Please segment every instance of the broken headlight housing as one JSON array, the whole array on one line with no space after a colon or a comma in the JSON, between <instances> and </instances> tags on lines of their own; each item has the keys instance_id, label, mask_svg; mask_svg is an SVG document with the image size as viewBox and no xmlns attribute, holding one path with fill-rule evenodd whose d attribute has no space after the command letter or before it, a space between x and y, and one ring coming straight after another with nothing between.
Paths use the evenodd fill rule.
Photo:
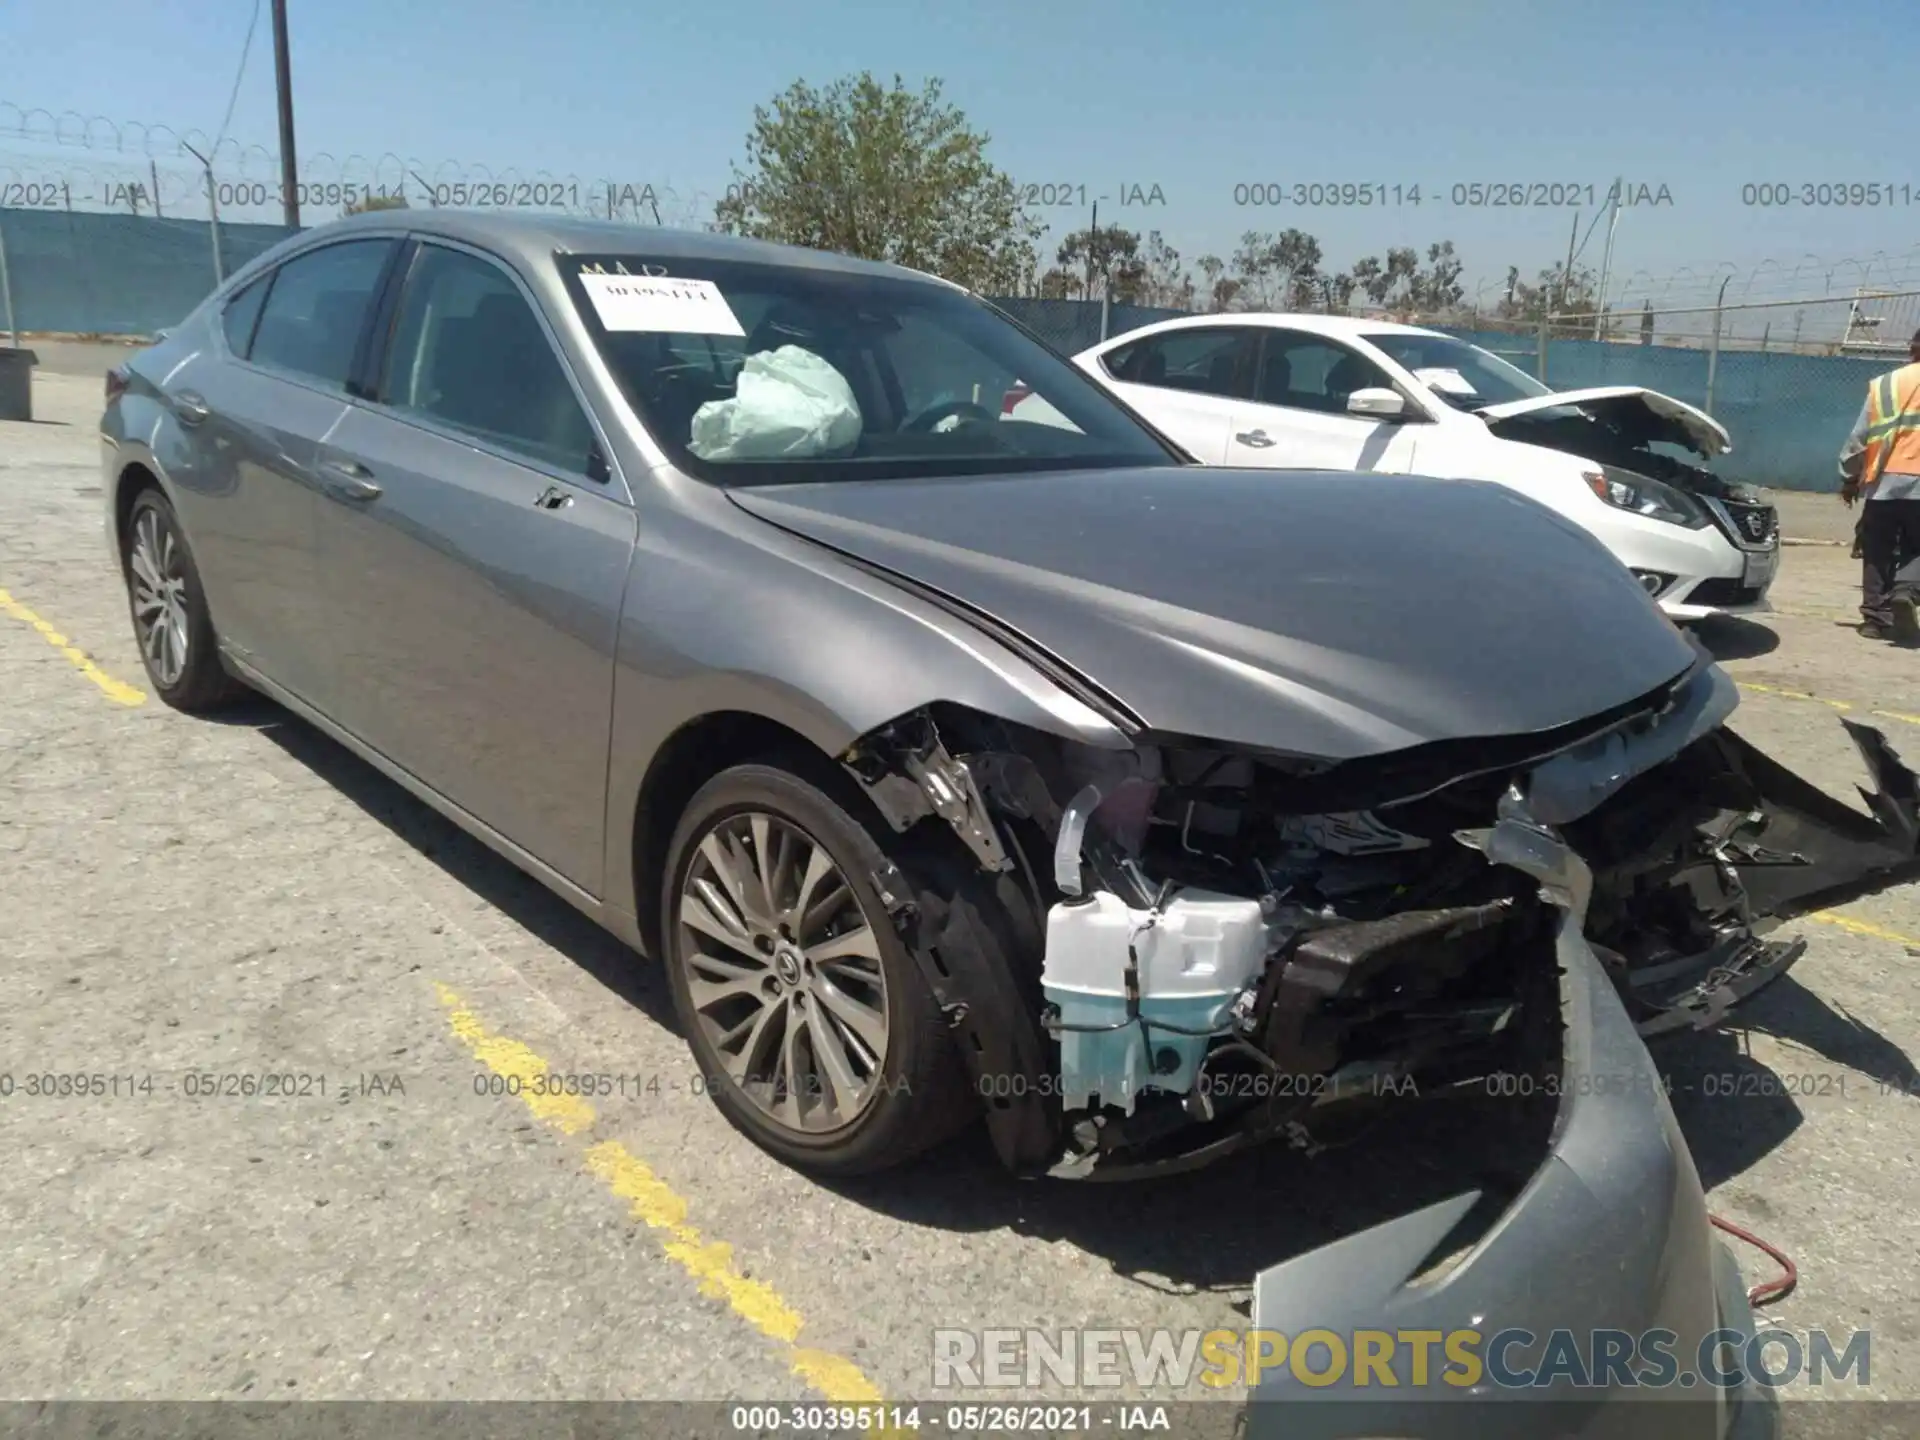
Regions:
<instances>
[{"instance_id":1,"label":"broken headlight housing","mask_svg":"<svg viewBox=\"0 0 1920 1440\"><path fill-rule=\"evenodd\" d=\"M1598 498L1611 506L1639 515L1692 529L1701 529L1710 524L1710 517L1704 505L1695 497L1672 485L1637 473L1608 466L1583 470L1583 477Z\"/></svg>"}]
</instances>

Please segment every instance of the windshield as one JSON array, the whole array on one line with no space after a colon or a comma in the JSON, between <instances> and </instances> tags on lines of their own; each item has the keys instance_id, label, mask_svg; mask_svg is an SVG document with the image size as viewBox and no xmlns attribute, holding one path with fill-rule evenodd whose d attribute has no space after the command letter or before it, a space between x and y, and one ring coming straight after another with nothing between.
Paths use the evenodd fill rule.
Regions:
<instances>
[{"instance_id":1,"label":"windshield","mask_svg":"<svg viewBox=\"0 0 1920 1440\"><path fill-rule=\"evenodd\" d=\"M1540 397L1552 393L1551 388L1488 351L1448 336L1373 332L1363 337L1413 373L1429 390L1454 408L1473 411L1487 406Z\"/></svg>"},{"instance_id":2,"label":"windshield","mask_svg":"<svg viewBox=\"0 0 1920 1440\"><path fill-rule=\"evenodd\" d=\"M979 300L944 284L807 267L625 255L562 258L567 286L600 351L636 411L677 465L699 478L735 485L1183 464L1185 460L1076 368Z\"/></svg>"}]
</instances>

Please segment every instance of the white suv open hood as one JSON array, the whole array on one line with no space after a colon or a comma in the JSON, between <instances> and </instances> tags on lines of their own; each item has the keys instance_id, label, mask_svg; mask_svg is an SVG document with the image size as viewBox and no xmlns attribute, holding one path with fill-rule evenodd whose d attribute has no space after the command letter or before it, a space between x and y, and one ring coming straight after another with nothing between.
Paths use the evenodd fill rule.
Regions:
<instances>
[{"instance_id":1,"label":"white suv open hood","mask_svg":"<svg viewBox=\"0 0 1920 1440\"><path fill-rule=\"evenodd\" d=\"M1729 432L1705 412L1659 392L1636 386L1610 386L1558 392L1545 396L1484 407L1476 412L1491 422L1566 406L1580 407L1598 420L1627 432L1645 431L1647 441L1670 438L1710 457L1728 453L1733 449Z\"/></svg>"}]
</instances>

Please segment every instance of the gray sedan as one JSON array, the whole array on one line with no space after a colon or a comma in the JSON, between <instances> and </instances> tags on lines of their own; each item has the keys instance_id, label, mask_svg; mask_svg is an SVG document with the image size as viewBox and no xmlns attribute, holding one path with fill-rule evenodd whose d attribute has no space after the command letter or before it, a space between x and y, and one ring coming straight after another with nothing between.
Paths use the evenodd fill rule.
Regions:
<instances>
[{"instance_id":1,"label":"gray sedan","mask_svg":"<svg viewBox=\"0 0 1920 1440\"><path fill-rule=\"evenodd\" d=\"M1877 824L1824 799L1723 729L1734 690L1592 538L1506 489L1474 482L1203 469L1006 317L953 285L898 268L716 236L527 217L384 213L320 227L266 254L110 379L103 430L110 533L152 686L178 710L207 711L252 688L295 710L667 968L681 1025L717 1104L754 1142L826 1174L882 1169L983 1118L1005 1164L1022 1174L1127 1176L1179 1169L1421 1086L1513 1078L1513 1125L1537 1127L1542 1182L1504 1196L1519 1214L1416 1302L1436 1323L1502 1308L1539 1319L1533 1272L1571 1242L1606 1253L1611 1285L1569 1296L1566 1323L1703 1333L1744 1306L1713 1278L1700 1187L1635 1032L1706 1023L1800 953L1760 932L1838 888L1884 883L1913 859L1913 778L1869 729L1855 734L1883 786ZM1385 1308L1466 1207L1383 1226L1344 1305ZM1300 1295L1270 1272L1259 1292L1275 1324Z\"/></svg>"}]
</instances>

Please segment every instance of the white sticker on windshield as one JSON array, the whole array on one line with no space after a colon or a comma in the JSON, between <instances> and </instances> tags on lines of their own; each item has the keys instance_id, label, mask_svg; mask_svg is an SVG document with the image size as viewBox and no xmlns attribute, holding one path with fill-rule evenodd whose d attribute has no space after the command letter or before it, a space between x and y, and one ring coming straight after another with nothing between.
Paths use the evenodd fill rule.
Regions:
<instances>
[{"instance_id":1,"label":"white sticker on windshield","mask_svg":"<svg viewBox=\"0 0 1920 1440\"><path fill-rule=\"evenodd\" d=\"M1424 368L1413 371L1417 379L1437 392L1471 398L1478 393L1470 381L1458 370L1450 368Z\"/></svg>"},{"instance_id":2,"label":"white sticker on windshield","mask_svg":"<svg viewBox=\"0 0 1920 1440\"><path fill-rule=\"evenodd\" d=\"M580 280L604 327L611 332L642 332L723 335L744 338L745 333L723 294L712 281L686 278L581 273Z\"/></svg>"}]
</instances>

